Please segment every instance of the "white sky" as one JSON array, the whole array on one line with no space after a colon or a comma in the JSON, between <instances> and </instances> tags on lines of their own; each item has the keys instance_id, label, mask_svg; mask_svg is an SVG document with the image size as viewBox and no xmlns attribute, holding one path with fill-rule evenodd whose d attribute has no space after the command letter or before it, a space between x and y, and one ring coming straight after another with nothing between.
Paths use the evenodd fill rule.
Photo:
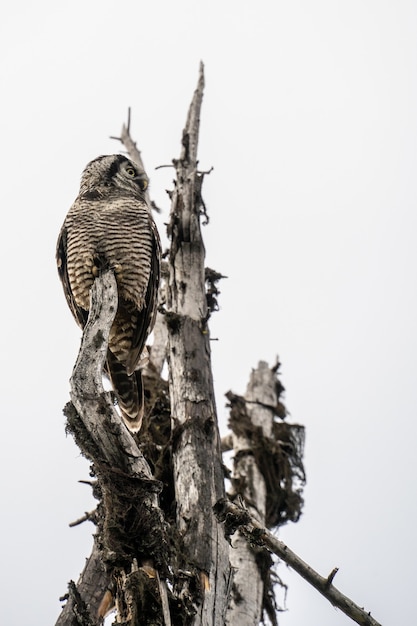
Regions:
<instances>
[{"instance_id":1,"label":"white sky","mask_svg":"<svg viewBox=\"0 0 417 626\"><path fill-rule=\"evenodd\" d=\"M81 338L68 310L55 270L54 251L59 228L77 192L81 171L89 159L121 149L108 135L118 135L130 104L133 116L132 131L142 152L151 180L151 194L165 210L161 223L167 220L172 171L153 169L179 155L181 133L196 80L200 58L205 62L207 82L202 114L200 166L215 169L206 179L205 198L211 219L204 231L208 265L230 277L221 283L221 310L212 320L213 362L219 415L225 424L224 393L230 389L243 394L250 370L261 359L273 363L279 353L290 418L307 429L305 511L300 523L283 528L280 537L324 576L339 566L335 584L384 624L411 624L414 618L416 539L416 438L417 308L416 273L417 5L410 0L222 1L193 0L32 2L26 1L3 7L0 31L1 86L1 169L4 191L0 230L3 337L1 375L2 406L0 471L3 500L0 532L2 616L7 624L54 624L68 579L77 577L90 550L92 525L69 529L67 524L94 506L89 489L76 481L88 478L88 466L64 431L63 406L68 399L68 382ZM288 612L280 616L280 626L341 626L352 622L283 565L278 572L289 585Z\"/></svg>"}]
</instances>

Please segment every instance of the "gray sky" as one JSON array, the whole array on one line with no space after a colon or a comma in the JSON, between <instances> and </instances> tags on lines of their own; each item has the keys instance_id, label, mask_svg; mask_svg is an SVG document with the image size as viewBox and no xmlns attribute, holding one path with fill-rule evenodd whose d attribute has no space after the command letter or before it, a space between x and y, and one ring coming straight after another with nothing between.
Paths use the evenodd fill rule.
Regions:
<instances>
[{"instance_id":1,"label":"gray sky","mask_svg":"<svg viewBox=\"0 0 417 626\"><path fill-rule=\"evenodd\" d=\"M63 406L68 399L68 382L81 338L68 310L55 269L55 242L65 214L76 195L82 168L99 154L118 152L121 146L107 137L119 134L129 104L132 108L132 132L140 147L151 179L151 194L165 210L159 226L166 222L173 171L153 169L179 155L181 133L202 58L206 68L206 89L202 115L200 163L203 170L215 166L203 189L211 224L204 229L208 265L230 277L221 283L221 310L212 320L213 362L219 417L226 424L225 391L244 392L250 370L261 359L273 363L279 353L290 419L305 425L307 430L305 510L299 523L281 529L280 537L324 576L339 566L335 584L385 625L412 622L414 615L416 540L416 437L417 307L416 272L417 6L410 0L223 1L157 0L146 2L94 0L63 3L27 0L4 7L0 28L1 85L1 164L4 192L0 231L3 346L0 384L3 406L1 472L3 502L0 532L2 617L9 624L54 624L68 579L77 577L90 550L92 525L69 529L67 524L94 506L89 489L76 481L88 478L88 466L64 431ZM290 588L281 626L341 626L352 622L283 565L278 572Z\"/></svg>"}]
</instances>

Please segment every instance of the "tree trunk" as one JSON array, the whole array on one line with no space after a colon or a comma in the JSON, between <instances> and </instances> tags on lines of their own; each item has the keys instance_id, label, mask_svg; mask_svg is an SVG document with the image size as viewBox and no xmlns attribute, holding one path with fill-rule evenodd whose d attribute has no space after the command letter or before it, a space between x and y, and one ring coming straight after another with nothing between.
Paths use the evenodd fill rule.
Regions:
<instances>
[{"instance_id":1,"label":"tree trunk","mask_svg":"<svg viewBox=\"0 0 417 626\"><path fill-rule=\"evenodd\" d=\"M207 302L205 290L204 248L200 227L202 174L197 171L197 152L200 111L204 84L203 67L201 66L198 86L192 101L182 139L182 151L179 160L174 162L177 174L176 185L171 197L172 205L170 224L171 247L169 262L170 270L167 299L168 353L173 436L173 459L177 526L182 545L177 567L187 571L182 592L195 605L196 613L191 622L195 626L224 626L230 575L227 543L212 511L213 505L224 492L224 481L211 368Z\"/></svg>"},{"instance_id":2,"label":"tree trunk","mask_svg":"<svg viewBox=\"0 0 417 626\"><path fill-rule=\"evenodd\" d=\"M235 571L232 590L232 599L226 621L228 625L250 626L260 623L262 615L264 587L263 573L259 568L256 549L248 544L247 539L238 531L233 538L230 553L231 564ZM253 443L247 433L234 430L233 437L234 465L232 483L237 487L237 492L244 499L247 509L260 524L265 525L266 505L266 485L253 453ZM274 374L266 362L260 362L257 369L252 371L244 399L249 420L254 427L260 429L263 437L271 437L274 418L274 411L270 408L277 405L276 383Z\"/></svg>"}]
</instances>

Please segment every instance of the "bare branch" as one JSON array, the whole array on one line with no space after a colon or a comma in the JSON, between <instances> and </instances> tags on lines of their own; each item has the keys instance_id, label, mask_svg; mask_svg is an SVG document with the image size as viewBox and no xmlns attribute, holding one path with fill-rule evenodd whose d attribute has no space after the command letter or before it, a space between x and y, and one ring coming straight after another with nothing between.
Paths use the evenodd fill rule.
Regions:
<instances>
[{"instance_id":1,"label":"bare branch","mask_svg":"<svg viewBox=\"0 0 417 626\"><path fill-rule=\"evenodd\" d=\"M136 142L132 138L130 133L131 110L129 106L128 111L128 117L127 124L123 124L120 137L112 136L110 138L120 142L123 144L131 160L138 164L141 169L146 173L146 170L142 158L141 153L137 146ZM145 193L145 198L149 207L153 209L157 212L162 212L150 198L149 192L147 189Z\"/></svg>"},{"instance_id":2,"label":"bare branch","mask_svg":"<svg viewBox=\"0 0 417 626\"><path fill-rule=\"evenodd\" d=\"M110 393L104 391L102 379L104 364L106 359L109 333L116 313L118 301L116 280L112 271L107 271L95 280L91 293L89 319L84 329L80 351L71 378L71 399L77 412L99 450L102 458L94 459L108 464L131 476L136 476L154 483L151 472L132 435L115 411ZM154 505L156 505L156 496L153 496ZM155 484L155 492L159 489Z\"/></svg>"},{"instance_id":3,"label":"bare branch","mask_svg":"<svg viewBox=\"0 0 417 626\"><path fill-rule=\"evenodd\" d=\"M120 142L124 145L129 155L129 157L139 165L143 171L146 171L142 160L140 151L137 147L136 142L134 142L130 135L131 109L132 108L128 107L127 123L122 125L122 129L120 137L110 136L110 138Z\"/></svg>"},{"instance_id":4,"label":"bare branch","mask_svg":"<svg viewBox=\"0 0 417 626\"><path fill-rule=\"evenodd\" d=\"M327 578L321 576L269 531L262 526L245 508L224 499L217 502L214 508L218 520L225 523L225 534L230 537L238 528L250 543L250 544L265 548L275 554L291 567L333 604L359 625L364 626L381 626L370 614L356 604L332 585L332 581L337 571L336 567Z\"/></svg>"},{"instance_id":5,"label":"bare branch","mask_svg":"<svg viewBox=\"0 0 417 626\"><path fill-rule=\"evenodd\" d=\"M174 164L163 164L165 165L160 165L155 167L155 170L157 170L165 168L173 168L175 167Z\"/></svg>"},{"instance_id":6,"label":"bare branch","mask_svg":"<svg viewBox=\"0 0 417 626\"><path fill-rule=\"evenodd\" d=\"M89 512L85 512L85 514L76 520L70 523L69 522L69 527L74 527L83 523L86 521L90 521L94 523L96 523L97 517L97 511L95 508L94 510Z\"/></svg>"},{"instance_id":7,"label":"bare branch","mask_svg":"<svg viewBox=\"0 0 417 626\"><path fill-rule=\"evenodd\" d=\"M330 573L327 578L326 580L326 584L327 588L329 588L333 581L339 569L338 567L335 567Z\"/></svg>"}]
</instances>

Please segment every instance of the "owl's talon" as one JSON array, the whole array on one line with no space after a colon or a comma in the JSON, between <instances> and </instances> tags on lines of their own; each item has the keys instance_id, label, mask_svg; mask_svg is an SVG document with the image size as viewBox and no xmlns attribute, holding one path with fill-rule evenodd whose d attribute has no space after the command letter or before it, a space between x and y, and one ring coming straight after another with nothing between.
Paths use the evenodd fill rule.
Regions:
<instances>
[{"instance_id":1,"label":"owl's talon","mask_svg":"<svg viewBox=\"0 0 417 626\"><path fill-rule=\"evenodd\" d=\"M95 265L93 265L91 271L91 272L96 279L99 275L99 268Z\"/></svg>"},{"instance_id":2,"label":"owl's talon","mask_svg":"<svg viewBox=\"0 0 417 626\"><path fill-rule=\"evenodd\" d=\"M120 274L122 271L122 265L120 264L115 264L113 267L113 269L116 274Z\"/></svg>"}]
</instances>

